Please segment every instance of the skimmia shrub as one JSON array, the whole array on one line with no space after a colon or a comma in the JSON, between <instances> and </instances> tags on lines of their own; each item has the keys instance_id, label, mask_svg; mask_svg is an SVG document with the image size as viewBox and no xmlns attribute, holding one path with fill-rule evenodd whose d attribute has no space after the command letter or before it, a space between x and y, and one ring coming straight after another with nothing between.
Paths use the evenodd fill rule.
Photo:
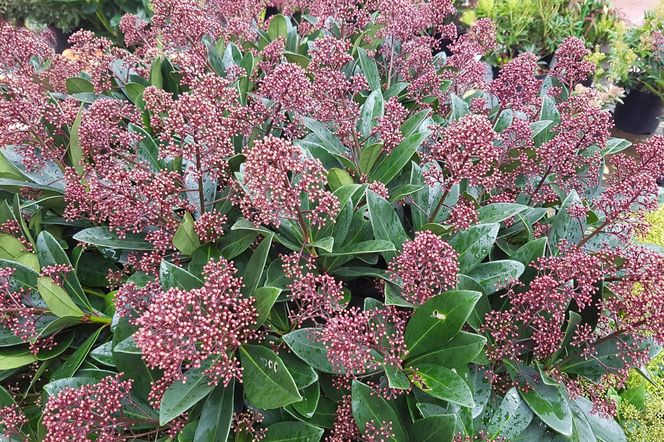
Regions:
<instances>
[{"instance_id":1,"label":"skimmia shrub","mask_svg":"<svg viewBox=\"0 0 664 442\"><path fill-rule=\"evenodd\" d=\"M526 52L508 63L496 80L487 83L480 58L495 47L495 28L489 20L480 20L457 38L449 0L300 0L285 3L283 14L265 17L263 1L153 0L149 19L127 16L122 20L126 49L84 31L74 35L69 53L57 56L37 34L0 24L0 378L0 428L10 440L347 441L557 440L620 441L626 438L615 420L617 392L657 353L664 338L664 259L660 248L639 244L657 202L657 178L664 166L664 136L655 137L636 147L637 156L622 153L630 143L610 137L611 119L592 89L574 87L591 72L583 42L573 38L560 45L557 69L538 79L536 57Z\"/></svg>"}]
</instances>

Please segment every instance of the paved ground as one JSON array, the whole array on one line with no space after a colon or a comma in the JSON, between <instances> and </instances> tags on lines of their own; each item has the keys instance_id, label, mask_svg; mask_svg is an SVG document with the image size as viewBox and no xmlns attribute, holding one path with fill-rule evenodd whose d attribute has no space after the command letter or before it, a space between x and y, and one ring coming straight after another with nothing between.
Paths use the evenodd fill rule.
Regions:
<instances>
[{"instance_id":1,"label":"paved ground","mask_svg":"<svg viewBox=\"0 0 664 442\"><path fill-rule=\"evenodd\" d=\"M626 20L637 25L641 20L644 12L654 6L657 2L657 0L612 0L613 5L620 10L624 16Z\"/></svg>"}]
</instances>

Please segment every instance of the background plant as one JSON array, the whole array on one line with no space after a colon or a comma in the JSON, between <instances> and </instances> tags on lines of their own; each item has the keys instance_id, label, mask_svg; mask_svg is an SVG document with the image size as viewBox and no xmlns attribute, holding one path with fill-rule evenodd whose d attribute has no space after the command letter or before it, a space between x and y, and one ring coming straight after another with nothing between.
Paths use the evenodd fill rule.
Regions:
<instances>
[{"instance_id":1,"label":"background plant","mask_svg":"<svg viewBox=\"0 0 664 442\"><path fill-rule=\"evenodd\" d=\"M603 47L609 43L613 30L619 21L609 3L603 0L568 1L564 0L530 0L523 2L508 0L479 0L475 6L463 11L461 18L462 23L470 24L478 18L489 18L497 24L497 53L491 58L491 62L501 65L513 58L521 52L530 51L542 58L551 56L566 37L573 36L582 38L592 47Z\"/></svg>"},{"instance_id":2,"label":"background plant","mask_svg":"<svg viewBox=\"0 0 664 442\"><path fill-rule=\"evenodd\" d=\"M662 67L664 59L664 3L660 1L658 6L645 14L643 25L628 28L622 27L617 27L616 32L608 59L609 63L608 75L614 82L628 90L638 90L664 97L664 72Z\"/></svg>"}]
</instances>

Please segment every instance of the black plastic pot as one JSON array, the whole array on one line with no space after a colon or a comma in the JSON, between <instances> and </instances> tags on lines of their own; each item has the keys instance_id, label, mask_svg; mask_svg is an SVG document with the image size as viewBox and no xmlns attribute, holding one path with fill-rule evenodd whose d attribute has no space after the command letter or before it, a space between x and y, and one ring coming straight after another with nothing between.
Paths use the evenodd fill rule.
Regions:
<instances>
[{"instance_id":1,"label":"black plastic pot","mask_svg":"<svg viewBox=\"0 0 664 442\"><path fill-rule=\"evenodd\" d=\"M661 122L659 118L664 115L664 105L661 98L651 93L635 89L629 92L629 94L623 99L623 103L619 103L616 107L614 113L614 119L616 127L624 131L635 134L650 134L654 133Z\"/></svg>"}]
</instances>

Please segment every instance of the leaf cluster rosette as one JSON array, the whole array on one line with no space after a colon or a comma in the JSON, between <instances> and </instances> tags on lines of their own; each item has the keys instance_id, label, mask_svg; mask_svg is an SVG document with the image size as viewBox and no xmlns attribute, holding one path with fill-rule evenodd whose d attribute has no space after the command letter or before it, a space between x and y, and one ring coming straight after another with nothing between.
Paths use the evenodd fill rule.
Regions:
<instances>
[{"instance_id":1,"label":"leaf cluster rosette","mask_svg":"<svg viewBox=\"0 0 664 442\"><path fill-rule=\"evenodd\" d=\"M40 37L2 23L0 45L0 358L2 429L8 438L38 440L386 440L625 440L615 420L614 391L623 390L629 369L642 366L657 353L664 337L663 258L659 248L643 246L635 239L649 227L645 215L657 206L657 178L664 165L664 137L656 136L636 147L637 156L622 153L631 143L610 137L611 120L592 89L574 89L589 70L583 43L574 38L559 47L560 66L544 79L537 78L535 57L525 53L506 65L499 79L486 84L481 57L495 46L495 27L483 19L459 37L447 17L454 11L448 0L292 1L281 14L265 18L263 2L154 0L150 20L129 16L121 20L129 51L84 31L73 36L71 54L57 56ZM444 38L453 40L448 57L439 49ZM604 176L607 160L616 171Z\"/></svg>"}]
</instances>

